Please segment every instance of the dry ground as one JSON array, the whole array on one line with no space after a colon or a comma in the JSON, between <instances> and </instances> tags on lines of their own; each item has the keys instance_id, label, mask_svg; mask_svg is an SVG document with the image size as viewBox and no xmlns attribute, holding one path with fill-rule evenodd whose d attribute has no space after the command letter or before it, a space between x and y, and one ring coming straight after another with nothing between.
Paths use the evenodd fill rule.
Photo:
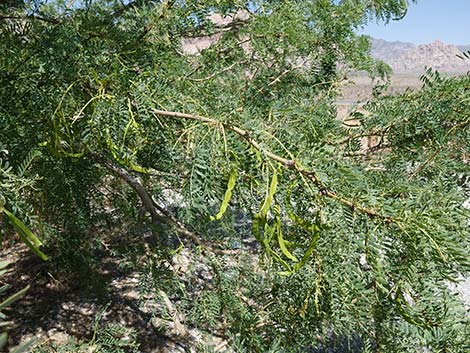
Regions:
<instances>
[{"instance_id":1,"label":"dry ground","mask_svg":"<svg viewBox=\"0 0 470 353\"><path fill-rule=\"evenodd\" d=\"M11 347L31 337L37 338L39 343L54 343L60 346L66 343L70 337L80 340L91 340L96 317L101 313L101 319L99 325L118 324L135 329L143 352L167 352L168 339L158 334L151 322L152 314L140 307L138 299L139 275L134 272L123 270L119 265L119 260L102 253L98 267L89 275L95 278L95 283L84 283L81 278L64 276L60 274L47 263L40 260L20 244L12 246L1 253L1 259L7 259L14 264L11 272L2 278L2 282L12 285L12 292L20 289L27 285L31 285L30 289L22 299L12 305L6 313L14 324L9 331L9 346Z\"/></svg>"}]
</instances>

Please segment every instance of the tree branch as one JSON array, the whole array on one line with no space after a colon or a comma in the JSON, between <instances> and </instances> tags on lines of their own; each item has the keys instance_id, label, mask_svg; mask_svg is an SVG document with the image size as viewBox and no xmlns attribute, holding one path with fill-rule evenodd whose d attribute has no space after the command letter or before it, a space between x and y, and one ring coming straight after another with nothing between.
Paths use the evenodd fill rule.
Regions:
<instances>
[{"instance_id":1,"label":"tree branch","mask_svg":"<svg viewBox=\"0 0 470 353\"><path fill-rule=\"evenodd\" d=\"M217 72L215 72L208 76L203 78L188 78L188 80L195 82L200 82L207 81L221 74L231 70L235 66L244 64L248 62L248 60L243 60L236 62L221 70Z\"/></svg>"},{"instance_id":2,"label":"tree branch","mask_svg":"<svg viewBox=\"0 0 470 353\"><path fill-rule=\"evenodd\" d=\"M294 160L285 158L271 152L262 147L256 140L251 137L249 132L234 125L203 116L189 114L178 112L162 111L164 110L153 109L152 111L155 116L165 116L175 118L185 119L197 121L211 125L220 126L237 134L255 149L263 153L266 157L279 163L283 166L288 169L294 170L306 177L319 189L320 194L336 201L350 208L361 212L372 218L379 218L388 223L396 222L396 220L388 216L383 215L372 209L363 206L342 197L327 188L318 178L315 171L305 169L300 163Z\"/></svg>"},{"instance_id":3,"label":"tree branch","mask_svg":"<svg viewBox=\"0 0 470 353\"><path fill-rule=\"evenodd\" d=\"M105 167L117 175L133 188L139 197L145 210L149 212L152 218L152 222L156 224L161 223L167 224L177 231L181 235L191 239L196 244L214 253L222 255L232 255L240 252L237 250L226 250L215 247L221 244L214 244L211 242L204 240L197 234L189 230L170 213L154 201L143 185L141 180L133 175L125 169L111 162L96 154L92 153L91 154L92 159Z\"/></svg>"}]
</instances>

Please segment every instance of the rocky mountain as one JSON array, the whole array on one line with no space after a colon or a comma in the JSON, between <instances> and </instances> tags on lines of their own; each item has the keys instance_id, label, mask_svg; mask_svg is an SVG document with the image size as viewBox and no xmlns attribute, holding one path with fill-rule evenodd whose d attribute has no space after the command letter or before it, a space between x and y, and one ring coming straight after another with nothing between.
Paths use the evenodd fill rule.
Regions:
<instances>
[{"instance_id":1,"label":"rocky mountain","mask_svg":"<svg viewBox=\"0 0 470 353\"><path fill-rule=\"evenodd\" d=\"M463 60L456 56L470 49L470 45L466 45L458 46L437 41L428 44L416 45L412 43L400 42L390 42L379 39L372 39L372 56L389 64L393 69L395 73L416 73L423 72L427 66L442 72L451 73L464 73L470 70L470 59Z\"/></svg>"},{"instance_id":2,"label":"rocky mountain","mask_svg":"<svg viewBox=\"0 0 470 353\"><path fill-rule=\"evenodd\" d=\"M404 54L411 49L415 48L417 46L412 43L396 41L392 42L387 41L380 39L371 38L372 50L372 56L386 62L397 59L399 57Z\"/></svg>"}]
</instances>

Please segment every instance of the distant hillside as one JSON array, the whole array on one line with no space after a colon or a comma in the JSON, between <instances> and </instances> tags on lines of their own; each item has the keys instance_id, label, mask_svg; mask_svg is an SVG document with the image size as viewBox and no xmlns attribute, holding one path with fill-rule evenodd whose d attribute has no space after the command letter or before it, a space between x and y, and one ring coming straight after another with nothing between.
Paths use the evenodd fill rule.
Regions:
<instances>
[{"instance_id":1,"label":"distant hillside","mask_svg":"<svg viewBox=\"0 0 470 353\"><path fill-rule=\"evenodd\" d=\"M372 56L387 62L391 60L395 60L408 51L416 47L416 45L412 43L396 41L392 42L387 41L380 39L371 38L372 50Z\"/></svg>"},{"instance_id":2,"label":"distant hillside","mask_svg":"<svg viewBox=\"0 0 470 353\"><path fill-rule=\"evenodd\" d=\"M437 41L428 44L416 45L412 43L400 42L390 42L378 39L372 39L372 56L389 64L393 69L395 73L414 73L423 72L426 67L431 67L442 72L453 73L464 73L470 70L470 60L463 60L456 57L463 52L470 50L470 45L462 45L458 46Z\"/></svg>"},{"instance_id":3,"label":"distant hillside","mask_svg":"<svg viewBox=\"0 0 470 353\"><path fill-rule=\"evenodd\" d=\"M465 52L470 51L470 44L466 45L457 45L457 47L460 51Z\"/></svg>"}]
</instances>

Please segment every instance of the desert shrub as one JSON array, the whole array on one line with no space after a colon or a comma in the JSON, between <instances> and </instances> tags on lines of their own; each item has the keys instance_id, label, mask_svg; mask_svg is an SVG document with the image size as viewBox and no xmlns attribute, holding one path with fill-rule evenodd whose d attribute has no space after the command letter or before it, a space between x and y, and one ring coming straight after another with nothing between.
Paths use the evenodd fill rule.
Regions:
<instances>
[{"instance_id":1,"label":"desert shrub","mask_svg":"<svg viewBox=\"0 0 470 353\"><path fill-rule=\"evenodd\" d=\"M370 19L392 20L406 14L407 0L240 1L86 1L71 7L61 1L3 9L8 15L0 24L5 39L0 42L0 135L10 163L17 165L33 150L40 151L29 172L39 178L25 200L39 216L53 257L65 268L89 268L100 237L109 229L121 228L124 239L141 222L154 235L148 250L162 256L146 270L147 289L163 290L154 275L162 272L170 285L168 298L178 303L188 323L208 332L220 329L219 315L226 322L225 335L238 351L259 352L317 350L360 342L364 351L408 352L426 348L436 351L464 351L469 330L462 303L449 291L448 282L468 273L468 210L463 205L469 193L461 183L468 171L468 76L446 79L428 71L422 91L384 98L377 89L376 98L366 107L370 115L354 114L361 126L353 130L336 117L337 86L351 70L366 70L373 76L385 79L389 69L368 57L369 41L355 32ZM183 246L206 255L200 261L212 272L192 294L185 280L168 273L174 270L165 256ZM246 265L225 264L207 254L250 249L258 255ZM198 39L213 40L210 46L192 52L186 44ZM378 144L364 149L361 138L376 137ZM188 281L196 283L196 271Z\"/></svg>"}]
</instances>

